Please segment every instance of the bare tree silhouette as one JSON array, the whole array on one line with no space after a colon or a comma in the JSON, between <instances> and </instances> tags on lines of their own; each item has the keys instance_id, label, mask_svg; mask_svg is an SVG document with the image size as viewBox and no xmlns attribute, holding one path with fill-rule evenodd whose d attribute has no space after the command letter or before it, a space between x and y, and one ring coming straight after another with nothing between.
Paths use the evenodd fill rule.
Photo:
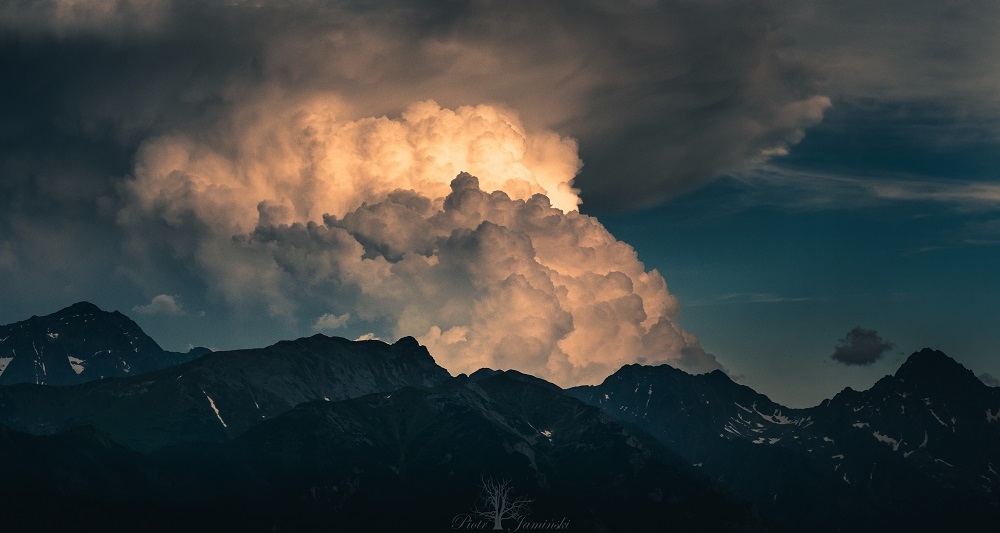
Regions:
<instances>
[{"instance_id":1,"label":"bare tree silhouette","mask_svg":"<svg viewBox=\"0 0 1000 533\"><path fill-rule=\"evenodd\" d=\"M496 480L491 477L481 479L482 492L477 506L473 509L473 513L488 520L492 520L494 525L493 530L503 530L502 521L508 519L517 519L527 516L530 511L528 504L534 501L520 497L515 498L512 492L513 487L510 479Z\"/></svg>"}]
</instances>

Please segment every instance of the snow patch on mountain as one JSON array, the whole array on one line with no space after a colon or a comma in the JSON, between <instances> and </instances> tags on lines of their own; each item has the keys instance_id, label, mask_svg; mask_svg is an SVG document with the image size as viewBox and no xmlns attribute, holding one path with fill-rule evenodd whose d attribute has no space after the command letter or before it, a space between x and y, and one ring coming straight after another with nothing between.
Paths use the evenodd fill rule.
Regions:
<instances>
[{"instance_id":1,"label":"snow patch on mountain","mask_svg":"<svg viewBox=\"0 0 1000 533\"><path fill-rule=\"evenodd\" d=\"M795 424L797 420L790 419L790 418L782 414L780 410L775 410L772 415L767 415L760 413L761 417L770 422L781 425Z\"/></svg>"},{"instance_id":2,"label":"snow patch on mountain","mask_svg":"<svg viewBox=\"0 0 1000 533\"><path fill-rule=\"evenodd\" d=\"M872 434L876 439L893 447L893 451L898 451L901 442L893 438L886 435L882 434L875 430Z\"/></svg>"},{"instance_id":3,"label":"snow patch on mountain","mask_svg":"<svg viewBox=\"0 0 1000 533\"><path fill-rule=\"evenodd\" d=\"M928 410L937 421L939 423L943 426L948 427L948 425L933 411L934 410L929 408Z\"/></svg>"},{"instance_id":4,"label":"snow patch on mountain","mask_svg":"<svg viewBox=\"0 0 1000 533\"><path fill-rule=\"evenodd\" d=\"M67 356L68 361L71 366L72 370L78 375L82 373L85 369L85 361L76 357L71 356Z\"/></svg>"},{"instance_id":5,"label":"snow patch on mountain","mask_svg":"<svg viewBox=\"0 0 1000 533\"><path fill-rule=\"evenodd\" d=\"M213 399L203 390L202 391L203 393L208 400L211 408L224 428L228 427L226 423L221 416L219 411Z\"/></svg>"}]
</instances>

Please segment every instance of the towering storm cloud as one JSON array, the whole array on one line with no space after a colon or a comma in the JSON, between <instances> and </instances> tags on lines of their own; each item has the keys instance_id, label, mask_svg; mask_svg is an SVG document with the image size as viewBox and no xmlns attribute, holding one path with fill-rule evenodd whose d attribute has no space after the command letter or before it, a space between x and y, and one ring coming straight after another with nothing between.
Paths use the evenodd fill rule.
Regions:
<instances>
[{"instance_id":1,"label":"towering storm cloud","mask_svg":"<svg viewBox=\"0 0 1000 533\"><path fill-rule=\"evenodd\" d=\"M819 92L820 76L790 48L784 20L772 2L626 2L597 0L537 2L462 2L407 0L385 3L303 0L292 2L222 2L186 0L129 1L49 0L0 6L0 25L37 59L30 67L40 79L59 79L50 109L65 114L60 123L128 141L186 122L197 122L262 90L290 98L339 97L343 119L397 115L414 101L432 99L449 109L486 103L516 109L530 127L556 130L580 140L588 164L577 180L590 207L621 208L651 204L783 151L802 137L804 128L818 122L831 100Z\"/></svg>"},{"instance_id":2,"label":"towering storm cloud","mask_svg":"<svg viewBox=\"0 0 1000 533\"><path fill-rule=\"evenodd\" d=\"M789 51L787 37L771 3L558 1L546 2L257 2L50 0L0 3L0 67L23 82L0 87L4 156L0 163L0 270L6 275L0 291L8 301L84 299L96 292L136 295L127 304L154 317L200 318L220 331L237 325L273 328L271 336L314 331L370 332L379 337L417 336L451 371L470 371L482 366L515 367L568 385L602 378L625 362L668 362L695 372L720 367L677 322L679 307L659 272L646 269L631 246L617 240L589 213L651 204L786 151L830 106L809 63Z\"/></svg>"},{"instance_id":3,"label":"towering storm cloud","mask_svg":"<svg viewBox=\"0 0 1000 533\"><path fill-rule=\"evenodd\" d=\"M631 247L610 235L596 219L576 212L578 200L570 184L579 165L575 143L552 132L525 130L517 116L486 105L447 110L432 102L416 102L397 119L337 120L337 105L324 101L286 103L267 101L268 112L225 119L199 143L187 135L169 134L150 140L138 151L135 178L127 183L130 200L119 216L137 255L148 256L149 235L159 236L152 242L189 265L234 307L264 305L277 320L308 320L317 327L335 330L352 322L392 337L415 335L452 372L470 372L482 367L518 368L566 385L596 381L629 361L666 362L697 372L718 368L716 361L699 347L697 339L676 325L679 307L657 271L647 272Z\"/></svg>"}]
</instances>

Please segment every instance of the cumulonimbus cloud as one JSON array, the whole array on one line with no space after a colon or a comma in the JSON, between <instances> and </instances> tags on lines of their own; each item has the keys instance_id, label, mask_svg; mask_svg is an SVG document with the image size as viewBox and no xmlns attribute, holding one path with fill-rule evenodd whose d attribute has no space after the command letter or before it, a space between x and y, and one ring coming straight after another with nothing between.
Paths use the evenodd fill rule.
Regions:
<instances>
[{"instance_id":1,"label":"cumulonimbus cloud","mask_svg":"<svg viewBox=\"0 0 1000 533\"><path fill-rule=\"evenodd\" d=\"M134 200L119 214L123 226L132 230L137 251L154 235L187 261L234 306L265 304L273 315L291 320L316 308L324 312L314 326L342 326L346 315L392 337L415 335L448 370L467 373L484 366L523 369L564 385L593 382L629 362L667 362L696 373L720 367L676 321L680 308L658 272L646 270L632 247L615 239L595 218L578 213L572 179L580 165L575 143L552 132L527 130L515 114L485 105L448 110L432 102L417 102L399 117L340 121L332 104L294 101L285 112L273 101L275 112L209 137L217 143L198 143L176 133L153 139L141 150L129 189Z\"/></svg>"},{"instance_id":2,"label":"cumulonimbus cloud","mask_svg":"<svg viewBox=\"0 0 1000 533\"><path fill-rule=\"evenodd\" d=\"M723 174L781 153L801 138L805 128L820 121L831 100L818 91L818 74L787 48L786 19L766 0L733 6L716 2L608 2L604 0L560 0L544 2L466 2L461 5L405 0L387 3L374 10L354 2L224 2L184 0L52 0L0 8L0 27L28 39L104 40L109 48L73 57L73 64L59 65L60 56L50 65L86 105L70 106L78 115L66 121L94 133L110 129L123 140L170 131L179 123L196 124L227 106L246 103L246 94L264 86L280 94L303 97L336 94L343 119L396 115L415 100L432 99L451 109L483 103L517 109L531 127L560 131L583 142L589 165L577 182L591 206L625 208L657 202ZM114 69L98 63L107 52Z\"/></svg>"},{"instance_id":3,"label":"cumulonimbus cloud","mask_svg":"<svg viewBox=\"0 0 1000 533\"><path fill-rule=\"evenodd\" d=\"M21 141L31 172L0 160L38 198L16 202L0 196L0 228L15 227L0 245L18 257L36 256L30 245L64 233L65 224L44 220L27 207L34 203L73 208L73 222L86 219L87 242L116 243L90 269L117 272L146 295L168 290L198 305L222 305L229 314L262 309L289 332L339 324L338 317L384 338L410 334L427 343L452 371L474 370L477 365L522 368L566 384L598 379L625 362L671 362L694 372L719 367L677 323L679 306L656 270L646 270L631 247L613 238L596 219L577 212L581 197L597 210L650 204L785 151L830 107L808 63L787 51L782 22L767 0L734 6L715 2L632 2L584 1L431 3L406 0L374 8L354 2L229 2L157 0L144 12L137 1L52 0L0 7L2 65L29 80L46 80L0 104L15 131L65 140L70 149L54 154L45 142Z\"/></svg>"}]
</instances>

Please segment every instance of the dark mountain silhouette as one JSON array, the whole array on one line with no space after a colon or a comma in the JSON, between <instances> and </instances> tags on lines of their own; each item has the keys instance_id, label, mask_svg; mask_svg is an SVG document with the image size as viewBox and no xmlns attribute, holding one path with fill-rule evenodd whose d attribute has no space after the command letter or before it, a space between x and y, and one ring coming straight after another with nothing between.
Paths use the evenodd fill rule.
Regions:
<instances>
[{"instance_id":1,"label":"dark mountain silhouette","mask_svg":"<svg viewBox=\"0 0 1000 533\"><path fill-rule=\"evenodd\" d=\"M54 433L83 425L99 427L119 442L136 450L145 451L172 444L197 441L214 442L228 440L265 420L285 412L302 403L315 400L335 401L408 386L432 386L450 377L413 338L406 337L391 345L378 341L358 341L316 335L294 341L283 341L265 348L211 353L191 362L134 377L104 380L68 387L18 385L0 388L0 423L17 430L38 434Z\"/></svg>"},{"instance_id":2,"label":"dark mountain silhouette","mask_svg":"<svg viewBox=\"0 0 1000 533\"><path fill-rule=\"evenodd\" d=\"M513 371L484 370L452 378L415 339L406 337L393 344L315 336L256 349L202 354L201 358L155 369L183 359L162 350L125 316L80 303L56 314L3 327L4 377L30 376L30 383L0 385L0 525L4 530L285 531L336 529L381 531L470 529L563 527L584 531L860 531L995 530L1000 514L1000 388L987 387L967 369L943 353L927 349L915 353L895 372L864 392L847 389L814 408L791 410L719 372L694 376L668 366L627 365L598 385L564 390L541 379ZM63 361L83 383L51 386L68 373L56 369ZM87 372L101 368L118 369L125 376L97 378ZM94 358L76 357L92 349Z\"/></svg>"},{"instance_id":3,"label":"dark mountain silhouette","mask_svg":"<svg viewBox=\"0 0 1000 533\"><path fill-rule=\"evenodd\" d=\"M886 376L864 393L847 389L813 409L788 409L731 380L721 372L693 376L667 366L650 367L626 366L597 386L571 388L568 393L600 407L614 417L643 428L738 495L754 503L776 528L791 530L867 530L965 526L971 530L989 530L1000 515L1000 468L1000 389L986 387L973 373L942 353L928 349L912 354L894 376Z\"/></svg>"},{"instance_id":4,"label":"dark mountain silhouette","mask_svg":"<svg viewBox=\"0 0 1000 533\"><path fill-rule=\"evenodd\" d=\"M145 456L119 446L97 430L85 429L47 437L33 437L6 430L0 448L4 456L22 458L14 465L18 480L40 480L28 494L7 487L7 502L16 503L7 514L6 524L110 530L133 528L140 516L143 531L211 530L268 531L362 530L371 531L445 531L465 523L492 525L496 517L475 514L484 483L504 481L525 504L522 514L499 521L508 532L522 524L563 524L576 531L662 531L665 523L675 530L762 531L750 507L736 502L716 485L648 435L626 427L548 383L509 372L471 378L461 376L429 388L410 387L338 402L308 402L261 424L229 442L210 444L179 444ZM60 514L35 521L57 499L71 500L70 510L93 506L103 513ZM120 514L109 509L116 501L124 507ZM130 496L118 487L130 486Z\"/></svg>"},{"instance_id":5,"label":"dark mountain silhouette","mask_svg":"<svg viewBox=\"0 0 1000 533\"><path fill-rule=\"evenodd\" d=\"M107 378L134 375L171 366L194 359L210 351L204 348L196 348L186 353L168 352L147 336L135 322L119 312L106 312L89 302L81 302L44 317L34 316L26 320L0 327L0 385L23 383L59 385L69 385Z\"/></svg>"}]
</instances>

